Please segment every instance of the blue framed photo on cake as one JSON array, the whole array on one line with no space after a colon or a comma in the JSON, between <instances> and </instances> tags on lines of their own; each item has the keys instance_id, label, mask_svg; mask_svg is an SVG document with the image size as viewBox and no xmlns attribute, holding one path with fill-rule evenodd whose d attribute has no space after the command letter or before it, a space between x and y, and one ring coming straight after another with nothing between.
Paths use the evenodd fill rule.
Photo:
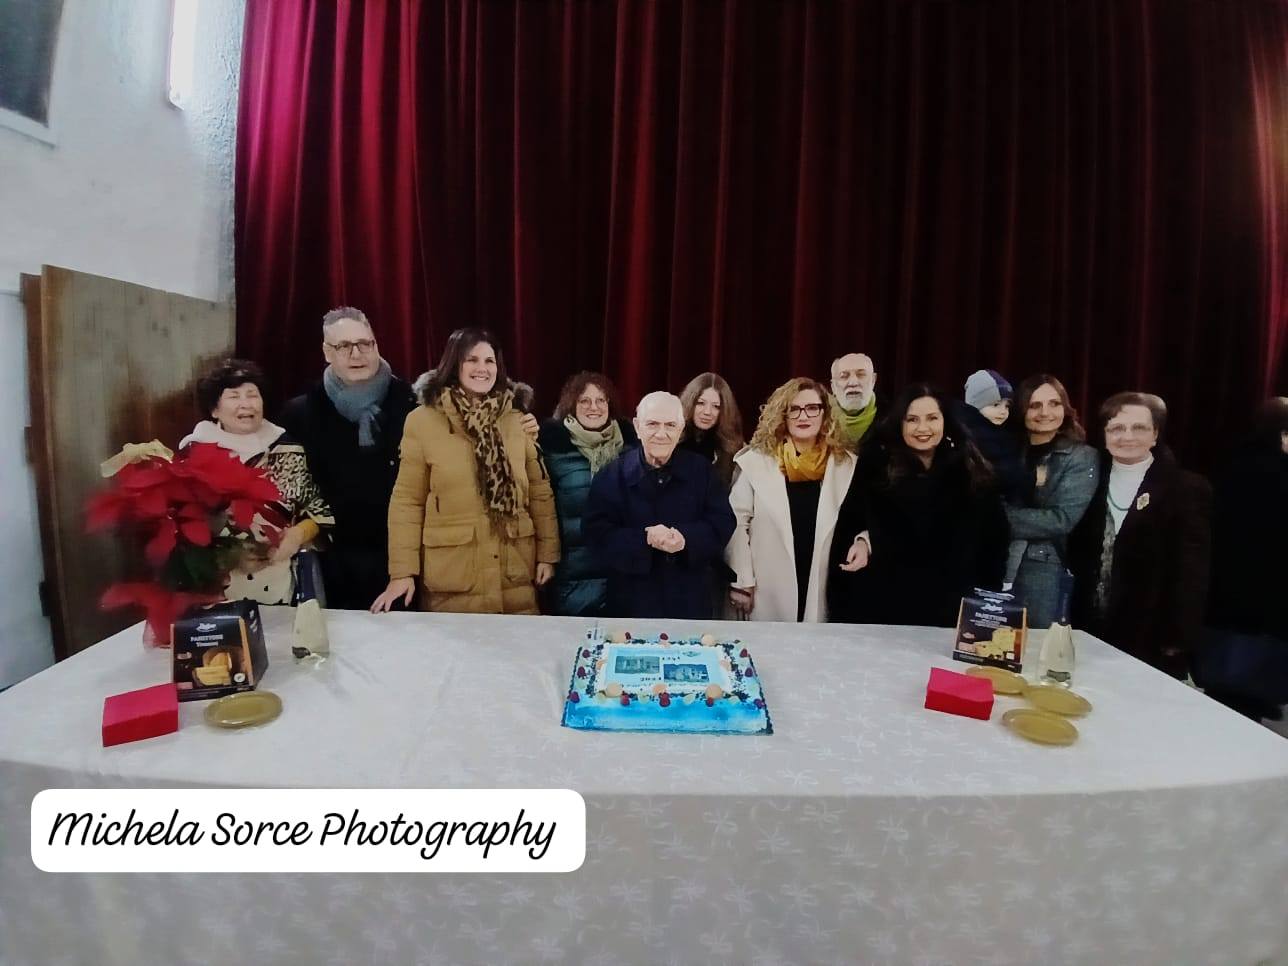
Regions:
<instances>
[{"instance_id":1,"label":"blue framed photo on cake","mask_svg":"<svg viewBox=\"0 0 1288 966\"><path fill-rule=\"evenodd\" d=\"M642 640L622 631L607 640L592 630L576 654L561 723L566 727L583 730L716 734L773 734L772 721L752 658L739 640L722 642L707 634L700 638L671 639L666 633Z\"/></svg>"}]
</instances>

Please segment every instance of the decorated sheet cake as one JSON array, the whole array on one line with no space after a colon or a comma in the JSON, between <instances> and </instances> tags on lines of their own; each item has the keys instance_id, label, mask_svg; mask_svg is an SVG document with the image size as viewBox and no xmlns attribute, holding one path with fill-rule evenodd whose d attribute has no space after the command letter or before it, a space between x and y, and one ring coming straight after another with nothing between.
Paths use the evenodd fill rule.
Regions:
<instances>
[{"instance_id":1,"label":"decorated sheet cake","mask_svg":"<svg viewBox=\"0 0 1288 966\"><path fill-rule=\"evenodd\" d=\"M576 654L562 722L565 727L589 730L758 734L772 734L772 725L754 664L740 641L716 641L710 634L699 638L671 638L664 634L642 640L621 632L606 640L592 630Z\"/></svg>"}]
</instances>

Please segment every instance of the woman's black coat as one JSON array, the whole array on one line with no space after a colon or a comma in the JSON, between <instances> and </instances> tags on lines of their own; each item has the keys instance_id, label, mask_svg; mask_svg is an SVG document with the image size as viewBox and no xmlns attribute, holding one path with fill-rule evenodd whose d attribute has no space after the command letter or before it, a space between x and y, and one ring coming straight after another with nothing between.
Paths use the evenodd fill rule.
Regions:
<instances>
[{"instance_id":1,"label":"woman's black coat","mask_svg":"<svg viewBox=\"0 0 1288 966\"><path fill-rule=\"evenodd\" d=\"M998 589L1004 576L1009 530L1000 493L992 482L973 484L961 453L942 443L931 468L888 479L889 456L882 445L868 445L861 450L854 478L840 510L832 548L828 586L829 613L831 621L912 625L955 626L961 598L977 587ZM854 574L840 571L854 537L865 529L869 533L872 550L869 565Z\"/></svg>"},{"instance_id":2,"label":"woman's black coat","mask_svg":"<svg viewBox=\"0 0 1288 966\"><path fill-rule=\"evenodd\" d=\"M1111 466L1108 454L1102 454L1102 469L1097 492L1069 541L1070 564L1075 576L1074 624L1126 652L1174 676L1184 677L1201 629L1207 593L1210 559L1211 487L1204 478L1182 469L1166 448L1159 447L1114 541L1110 589L1105 613L1098 613L1093 603L1099 578Z\"/></svg>"}]
</instances>

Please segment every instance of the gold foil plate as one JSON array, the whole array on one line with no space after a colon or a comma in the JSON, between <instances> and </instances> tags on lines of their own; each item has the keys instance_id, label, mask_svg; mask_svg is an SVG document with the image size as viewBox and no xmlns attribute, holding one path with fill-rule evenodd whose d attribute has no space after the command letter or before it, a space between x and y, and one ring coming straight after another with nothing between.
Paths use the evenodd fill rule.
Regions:
<instances>
[{"instance_id":1,"label":"gold foil plate","mask_svg":"<svg viewBox=\"0 0 1288 966\"><path fill-rule=\"evenodd\" d=\"M1065 718L1054 713L1038 709L1016 708L1003 713L1002 720L1003 725L1026 739L1043 744L1064 746L1072 744L1078 738L1078 732L1075 726Z\"/></svg>"},{"instance_id":2,"label":"gold foil plate","mask_svg":"<svg viewBox=\"0 0 1288 966\"><path fill-rule=\"evenodd\" d=\"M275 693L267 691L250 691L227 696L211 702L204 711L205 721L214 727L227 728L239 728L262 724L274 720L282 711L282 702Z\"/></svg>"},{"instance_id":3,"label":"gold foil plate","mask_svg":"<svg viewBox=\"0 0 1288 966\"><path fill-rule=\"evenodd\" d=\"M1084 698L1076 693L1058 685L1035 684L1027 687L1025 695L1032 704L1044 710L1067 716L1080 716L1092 711L1092 705Z\"/></svg>"},{"instance_id":4,"label":"gold foil plate","mask_svg":"<svg viewBox=\"0 0 1288 966\"><path fill-rule=\"evenodd\" d=\"M968 676L986 678L992 682L994 693L1001 695L1022 695L1027 684L1021 676L1004 668L985 665L977 665L968 668L965 672Z\"/></svg>"}]
</instances>

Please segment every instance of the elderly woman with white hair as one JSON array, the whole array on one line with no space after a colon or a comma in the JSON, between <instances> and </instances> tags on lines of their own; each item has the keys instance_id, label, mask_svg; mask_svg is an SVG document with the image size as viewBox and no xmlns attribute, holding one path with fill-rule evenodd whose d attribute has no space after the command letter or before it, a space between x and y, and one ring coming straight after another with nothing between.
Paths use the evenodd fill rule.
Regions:
<instances>
[{"instance_id":1,"label":"elderly woman with white hair","mask_svg":"<svg viewBox=\"0 0 1288 966\"><path fill-rule=\"evenodd\" d=\"M667 392L653 392L641 399L633 422L640 441L599 472L593 480L583 521L583 533L608 577L608 613L619 617L711 618L710 568L718 562L735 528L735 518L722 485L708 460L697 454L676 447L686 423L681 399Z\"/></svg>"}]
</instances>

